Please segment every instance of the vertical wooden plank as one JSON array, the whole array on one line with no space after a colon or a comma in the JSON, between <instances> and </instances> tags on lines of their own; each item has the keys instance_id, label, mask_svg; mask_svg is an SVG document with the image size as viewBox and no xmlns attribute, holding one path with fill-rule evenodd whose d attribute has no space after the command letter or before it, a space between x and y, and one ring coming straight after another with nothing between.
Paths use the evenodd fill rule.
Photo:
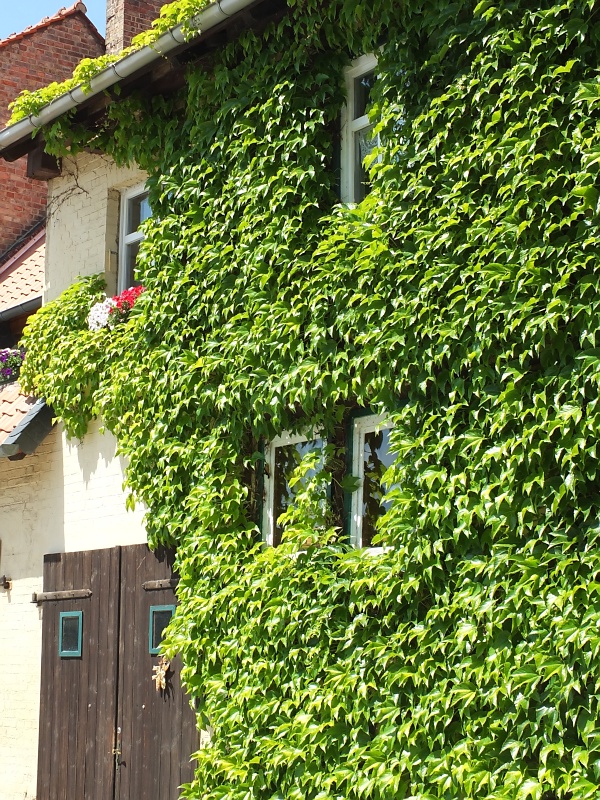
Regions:
<instances>
[{"instance_id":1,"label":"vertical wooden plank","mask_svg":"<svg viewBox=\"0 0 600 800\"><path fill-rule=\"evenodd\" d=\"M114 763L112 753L116 708L116 672L114 639L117 627L118 601L112 594L112 587L119 582L118 548L91 551L92 568L90 577L93 597L99 599L90 612L86 640L88 660L88 692L87 701L85 755L85 788L83 797L98 800L112 800Z\"/></svg>"},{"instance_id":2,"label":"vertical wooden plank","mask_svg":"<svg viewBox=\"0 0 600 800\"><path fill-rule=\"evenodd\" d=\"M40 704L40 721L39 728L38 761L37 796L41 800L50 800L50 785L49 780L52 768L51 751L53 711L53 688L55 680L54 669L55 663L51 656L53 643L56 635L54 614L42 611L42 636ZM43 591L56 591L56 561L60 560L60 556L50 555L44 557L43 580Z\"/></svg>"},{"instance_id":3,"label":"vertical wooden plank","mask_svg":"<svg viewBox=\"0 0 600 800\"><path fill-rule=\"evenodd\" d=\"M149 612L141 586L144 581L155 579L155 557L146 547L140 557L141 573L131 588L134 598L137 627L135 644L136 652L136 671L139 676L139 693L141 704L138 711L140 722L143 720L142 750L137 763L139 785L143 796L152 791L153 785L156 796L169 796L160 794L159 787L161 763L157 750L159 736L165 733L159 731L156 709L154 684L152 680L152 668L157 658L149 653ZM144 769L144 764L152 764L150 769Z\"/></svg>"},{"instance_id":4,"label":"vertical wooden plank","mask_svg":"<svg viewBox=\"0 0 600 800\"><path fill-rule=\"evenodd\" d=\"M68 673L68 666L63 659L58 656L58 635L54 643L52 657L56 665L57 675L57 686L54 698L54 714L55 746L58 757L53 765L54 791L53 796L56 800L60 797L61 787L68 787L67 779L68 747L68 734L70 694L70 677ZM66 590L74 588L70 579L71 574L68 554L63 554L59 578L61 588ZM68 601L59 603L54 601L47 604L47 611L55 616L58 630L60 611L67 611L72 610L72 604Z\"/></svg>"},{"instance_id":5,"label":"vertical wooden plank","mask_svg":"<svg viewBox=\"0 0 600 800\"><path fill-rule=\"evenodd\" d=\"M178 676L178 665L176 660L171 663L167 691L154 694L158 711L158 726L162 733L159 743L159 760L161 765L160 784L162 797L178 798L179 774L179 762L181 751L181 703L179 702L181 693ZM174 591L170 589L153 592L146 592L146 605L176 605L176 599ZM174 555L172 551L163 551L157 554L155 564L159 573L156 577L170 577L174 575L172 565Z\"/></svg>"},{"instance_id":6,"label":"vertical wooden plank","mask_svg":"<svg viewBox=\"0 0 600 800\"><path fill-rule=\"evenodd\" d=\"M119 719L123 720L123 748L126 764L121 771L121 785L117 800L138 800L142 798L158 798L162 800L178 800L180 783L190 781L194 772L189 761L191 752L197 750L195 716L179 685L179 665L177 661L172 665L168 692L155 692L152 668L159 658L150 654L148 633L150 606L176 604L173 590L145 591L142 585L145 581L172 578L172 553L161 552L155 555L145 545L122 548L121 629L120 636Z\"/></svg>"},{"instance_id":7,"label":"vertical wooden plank","mask_svg":"<svg viewBox=\"0 0 600 800\"><path fill-rule=\"evenodd\" d=\"M114 796L115 766L116 762L112 751L115 745L115 739L117 708L118 674L118 638L120 607L119 591L121 580L121 548L117 547L110 550L106 555L103 571L104 592L106 607L106 616L99 619L98 641L103 643L104 652L99 655L110 667L103 679L99 693L100 709L105 722L102 728L102 736L97 761L98 767L103 777L101 800L111 800Z\"/></svg>"},{"instance_id":8,"label":"vertical wooden plank","mask_svg":"<svg viewBox=\"0 0 600 800\"><path fill-rule=\"evenodd\" d=\"M195 769L195 763L191 758L192 754L196 753L199 748L199 733L197 725L196 714L191 705L191 698L182 690L179 675L181 668L181 661L178 657L177 662L178 675L177 676L180 695L181 712L180 721L180 726L181 748L178 760L178 785L191 782L193 780Z\"/></svg>"},{"instance_id":9,"label":"vertical wooden plank","mask_svg":"<svg viewBox=\"0 0 600 800\"><path fill-rule=\"evenodd\" d=\"M136 576L132 573L131 547L123 547L121 551L120 616L119 641L119 655L118 724L121 729L122 764L119 773L116 797L124 800L134 796L132 792L132 765L135 761L134 754L139 747L136 742L137 733L134 726L133 704L134 700L129 675L132 669L130 636L134 620L132 604L132 597L129 587Z\"/></svg>"},{"instance_id":10,"label":"vertical wooden plank","mask_svg":"<svg viewBox=\"0 0 600 800\"><path fill-rule=\"evenodd\" d=\"M86 734L89 729L88 713L89 709L90 678L91 656L89 644L93 637L92 628L92 609L95 605L92 601L85 604L82 635L82 656L80 667L79 680L72 689L78 693L78 715L74 746L74 757L73 761L75 770L74 791L74 797L84 797L85 786L86 760ZM79 566L79 576L74 579L75 586L91 588L92 578L92 559L91 550L81 554Z\"/></svg>"},{"instance_id":11,"label":"vertical wooden plank","mask_svg":"<svg viewBox=\"0 0 600 800\"><path fill-rule=\"evenodd\" d=\"M175 733L177 724L174 705L174 694L176 690L173 680L174 673L171 665L168 675L167 691L163 692L156 692L155 685L152 689L152 703L156 736L154 744L158 768L156 779L160 796L170 798L177 787L177 776L171 773L172 748L176 743ZM138 588L140 600L148 620L151 605L169 605L175 603L174 594L171 590L147 592ZM171 561L171 554L167 551L161 550L154 557L151 567L152 579L168 578L172 576ZM159 656L151 656L153 666L159 662Z\"/></svg>"},{"instance_id":12,"label":"vertical wooden plank","mask_svg":"<svg viewBox=\"0 0 600 800\"><path fill-rule=\"evenodd\" d=\"M45 561L44 591L92 588L92 596L84 599L46 602L43 611L43 651L40 726L38 800L64 800L71 797L89 800L113 800L113 760L111 751L116 709L116 647L118 600L110 591L119 585L118 554L112 549L48 557ZM58 648L60 611L83 611L82 653L80 657L60 657Z\"/></svg>"},{"instance_id":13,"label":"vertical wooden plank","mask_svg":"<svg viewBox=\"0 0 600 800\"><path fill-rule=\"evenodd\" d=\"M83 746L78 748L78 757L82 758L85 765L81 797L93 797L95 788L101 781L101 774L97 775L96 752L97 747L96 736L89 733L96 731L101 723L98 705L99 661L98 654L101 650L98 641L98 636L101 614L101 602L91 602L87 618L84 622L84 645L88 647L87 672L87 681L88 693L84 735L79 738ZM92 597L102 598L104 594L102 582L104 562L104 551L97 551L90 554L90 587L93 593Z\"/></svg>"},{"instance_id":14,"label":"vertical wooden plank","mask_svg":"<svg viewBox=\"0 0 600 800\"><path fill-rule=\"evenodd\" d=\"M87 660L87 652L82 639L82 657L64 659L63 668L66 681L65 691L70 693L66 708L68 716L67 730L66 734L67 738L66 781L74 796L77 796L76 791L79 767L76 760L77 748L77 735L80 727L81 695L85 688L83 684L83 667ZM83 554L74 554L74 557L68 557L65 563L69 571L68 581L72 589L84 587L82 563ZM82 631L83 639L87 639L87 619L90 605L83 600L71 600L60 604L60 611L83 611L82 624L84 631Z\"/></svg>"}]
</instances>

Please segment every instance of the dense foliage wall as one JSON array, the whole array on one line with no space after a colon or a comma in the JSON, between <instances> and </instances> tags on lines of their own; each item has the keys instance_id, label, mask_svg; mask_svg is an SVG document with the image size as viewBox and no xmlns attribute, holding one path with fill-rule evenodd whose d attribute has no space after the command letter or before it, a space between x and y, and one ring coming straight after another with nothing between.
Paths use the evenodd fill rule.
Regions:
<instances>
[{"instance_id":1,"label":"dense foliage wall","mask_svg":"<svg viewBox=\"0 0 600 800\"><path fill-rule=\"evenodd\" d=\"M147 504L149 540L177 542L181 606L171 644L183 654L185 679L198 704L201 725L213 728L212 742L199 752L197 778L184 794L206 800L375 798L597 798L600 779L600 579L598 463L600 353L598 183L600 158L599 7L597 2L420 3L290 0L290 15L259 37L248 33L219 53L212 64L190 69L187 90L171 98L132 98L113 106L107 128L88 133L62 122L46 135L55 150L68 138L149 168L154 218L141 253L145 291L126 326L89 332L84 320L100 284L80 283L33 318L27 337L26 383L46 395L74 434L81 435L90 414L101 413L130 460L129 490ZM379 539L390 548L376 557L348 548L337 510L324 513L317 484L299 500L285 544L273 550L260 547L255 474L261 440L314 423L336 438L352 406L390 410L396 419L393 507L381 520ZM342 70L351 57L381 47L373 111L383 142L372 166L373 191L359 207L336 202L335 146L343 97Z\"/></svg>"}]
</instances>

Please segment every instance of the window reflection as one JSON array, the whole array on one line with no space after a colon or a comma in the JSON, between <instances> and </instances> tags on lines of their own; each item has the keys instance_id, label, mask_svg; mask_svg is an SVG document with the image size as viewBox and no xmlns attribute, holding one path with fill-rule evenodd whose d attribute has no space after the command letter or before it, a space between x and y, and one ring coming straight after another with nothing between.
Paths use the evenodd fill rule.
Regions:
<instances>
[{"instance_id":1,"label":"window reflection","mask_svg":"<svg viewBox=\"0 0 600 800\"><path fill-rule=\"evenodd\" d=\"M129 202L129 206L127 234L136 232L143 222L150 218L151 214L151 210L148 197L148 191L142 194L131 198Z\"/></svg>"},{"instance_id":2,"label":"window reflection","mask_svg":"<svg viewBox=\"0 0 600 800\"><path fill-rule=\"evenodd\" d=\"M386 488L382 480L385 472L394 460L390 452L390 429L382 429L382 430L365 433L364 438L362 509L362 547L370 547L376 531L376 525L378 518L390 507L390 502L384 499Z\"/></svg>"},{"instance_id":3,"label":"window reflection","mask_svg":"<svg viewBox=\"0 0 600 800\"><path fill-rule=\"evenodd\" d=\"M79 617L65 616L62 620L62 650L66 652L75 652L79 650L80 621Z\"/></svg>"},{"instance_id":4,"label":"window reflection","mask_svg":"<svg viewBox=\"0 0 600 800\"><path fill-rule=\"evenodd\" d=\"M375 81L375 71L372 70L358 77L354 81L354 111L353 118L357 119L365 115L370 101L371 90Z\"/></svg>"},{"instance_id":5,"label":"window reflection","mask_svg":"<svg viewBox=\"0 0 600 800\"><path fill-rule=\"evenodd\" d=\"M368 113L373 101L373 89L375 85L377 60L375 54L367 54L354 60L346 72L347 104L343 112L341 121L342 133L342 201L347 202L361 202L371 190L368 171L365 167L364 162L379 144L379 135L374 135L373 126Z\"/></svg>"},{"instance_id":6,"label":"window reflection","mask_svg":"<svg viewBox=\"0 0 600 800\"><path fill-rule=\"evenodd\" d=\"M378 144L378 137L372 135L373 126L371 125L358 131L354 135L355 139L354 166L354 198L355 202L359 202L365 198L371 189L368 170L365 165L365 158L371 154L374 149Z\"/></svg>"},{"instance_id":7,"label":"window reflection","mask_svg":"<svg viewBox=\"0 0 600 800\"><path fill-rule=\"evenodd\" d=\"M317 438L308 441L304 441L275 447L274 452L273 477L273 536L272 543L275 547L281 543L283 529L278 523L278 519L290 506L296 493L305 486L308 481L315 476L317 471L322 468L322 463L315 469L308 470L299 483L292 487L289 482L300 463L305 456L315 451L322 452L325 444L323 439Z\"/></svg>"},{"instance_id":8,"label":"window reflection","mask_svg":"<svg viewBox=\"0 0 600 800\"><path fill-rule=\"evenodd\" d=\"M135 277L135 270L140 244L144 238L143 232L140 228L142 224L152 216L148 191L140 187L135 187L124 192L122 197L119 265L118 292L139 284Z\"/></svg>"}]
</instances>

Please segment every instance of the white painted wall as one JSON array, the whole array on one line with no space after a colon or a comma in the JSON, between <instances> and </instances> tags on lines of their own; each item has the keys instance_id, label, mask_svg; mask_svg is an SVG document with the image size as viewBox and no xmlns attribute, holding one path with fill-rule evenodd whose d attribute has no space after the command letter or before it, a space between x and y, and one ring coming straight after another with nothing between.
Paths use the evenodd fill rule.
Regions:
<instances>
[{"instance_id":1,"label":"white painted wall","mask_svg":"<svg viewBox=\"0 0 600 800\"><path fill-rule=\"evenodd\" d=\"M85 276L105 272L109 294L115 294L118 263L118 229L120 192L124 189L142 183L147 175L137 168L119 167L107 156L83 153L75 158L63 159L63 176L49 183L48 203L49 217L47 228L45 302L54 299L79 276Z\"/></svg>"},{"instance_id":2,"label":"white painted wall","mask_svg":"<svg viewBox=\"0 0 600 800\"><path fill-rule=\"evenodd\" d=\"M100 434L98 423L94 423L84 442L68 441L62 431L56 427L34 454L16 462L0 458L0 573L12 577L12 590L0 590L0 647L2 667L0 674L0 775L2 800L28 800L35 797L38 731L42 609L31 603L32 593L42 591L43 556L47 553L76 551L142 543L146 540L143 524L143 509L126 511L121 487L123 480L123 463L115 454L116 441L110 434Z\"/></svg>"},{"instance_id":3,"label":"white painted wall","mask_svg":"<svg viewBox=\"0 0 600 800\"><path fill-rule=\"evenodd\" d=\"M0 771L3 800L22 800L35 797L38 725L42 610L30 602L32 593L42 590L43 557L45 553L83 550L142 543L145 539L141 507L134 512L126 511L121 487L123 480L123 463L115 454L116 442L110 434L101 434L95 422L83 442L69 441L59 429L55 428L34 454L16 462L0 459L0 573L12 577L12 590L0 590L0 649L3 666L0 684Z\"/></svg>"}]
</instances>

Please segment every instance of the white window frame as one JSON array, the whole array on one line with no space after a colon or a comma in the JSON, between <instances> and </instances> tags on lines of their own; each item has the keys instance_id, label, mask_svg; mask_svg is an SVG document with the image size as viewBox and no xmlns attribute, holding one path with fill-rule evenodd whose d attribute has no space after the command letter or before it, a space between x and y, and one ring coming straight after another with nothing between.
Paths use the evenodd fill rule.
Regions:
<instances>
[{"instance_id":1,"label":"white window frame","mask_svg":"<svg viewBox=\"0 0 600 800\"><path fill-rule=\"evenodd\" d=\"M350 67L346 68L345 73L346 94L347 100L346 104L342 111L341 140L341 173L340 177L342 202L349 203L357 202L354 195L355 179L354 136L357 131L373 126L367 114L354 120L354 107L355 103L354 88L354 83L356 79L376 69L378 61L376 54L366 54L353 61Z\"/></svg>"},{"instance_id":2,"label":"white window frame","mask_svg":"<svg viewBox=\"0 0 600 800\"><path fill-rule=\"evenodd\" d=\"M356 548L363 549L362 538L362 529L363 517L362 510L363 502L364 456L365 434L383 430L391 430L394 426L387 416L371 414L354 418L352 425L352 476L359 481L358 486L352 495L350 535L351 544ZM372 554L384 552L385 547L369 547L364 549Z\"/></svg>"},{"instance_id":3,"label":"white window frame","mask_svg":"<svg viewBox=\"0 0 600 800\"><path fill-rule=\"evenodd\" d=\"M293 434L286 431L269 441L265 448L264 456L263 487L264 497L262 519L262 533L264 543L268 546L273 546L275 529L274 506L274 484L275 462L275 452L278 447L299 444L321 438L325 447L327 443L321 431L317 431L304 434Z\"/></svg>"},{"instance_id":4,"label":"white window frame","mask_svg":"<svg viewBox=\"0 0 600 800\"><path fill-rule=\"evenodd\" d=\"M126 269L127 255L127 249L129 245L141 242L144 238L144 234L139 229L130 233L126 233L129 228L129 217L131 205L131 201L144 194L148 195L148 190L146 184L142 183L124 190L121 194L120 213L119 242L119 254L117 282L117 286L118 294L133 285L134 276L129 274Z\"/></svg>"}]
</instances>

